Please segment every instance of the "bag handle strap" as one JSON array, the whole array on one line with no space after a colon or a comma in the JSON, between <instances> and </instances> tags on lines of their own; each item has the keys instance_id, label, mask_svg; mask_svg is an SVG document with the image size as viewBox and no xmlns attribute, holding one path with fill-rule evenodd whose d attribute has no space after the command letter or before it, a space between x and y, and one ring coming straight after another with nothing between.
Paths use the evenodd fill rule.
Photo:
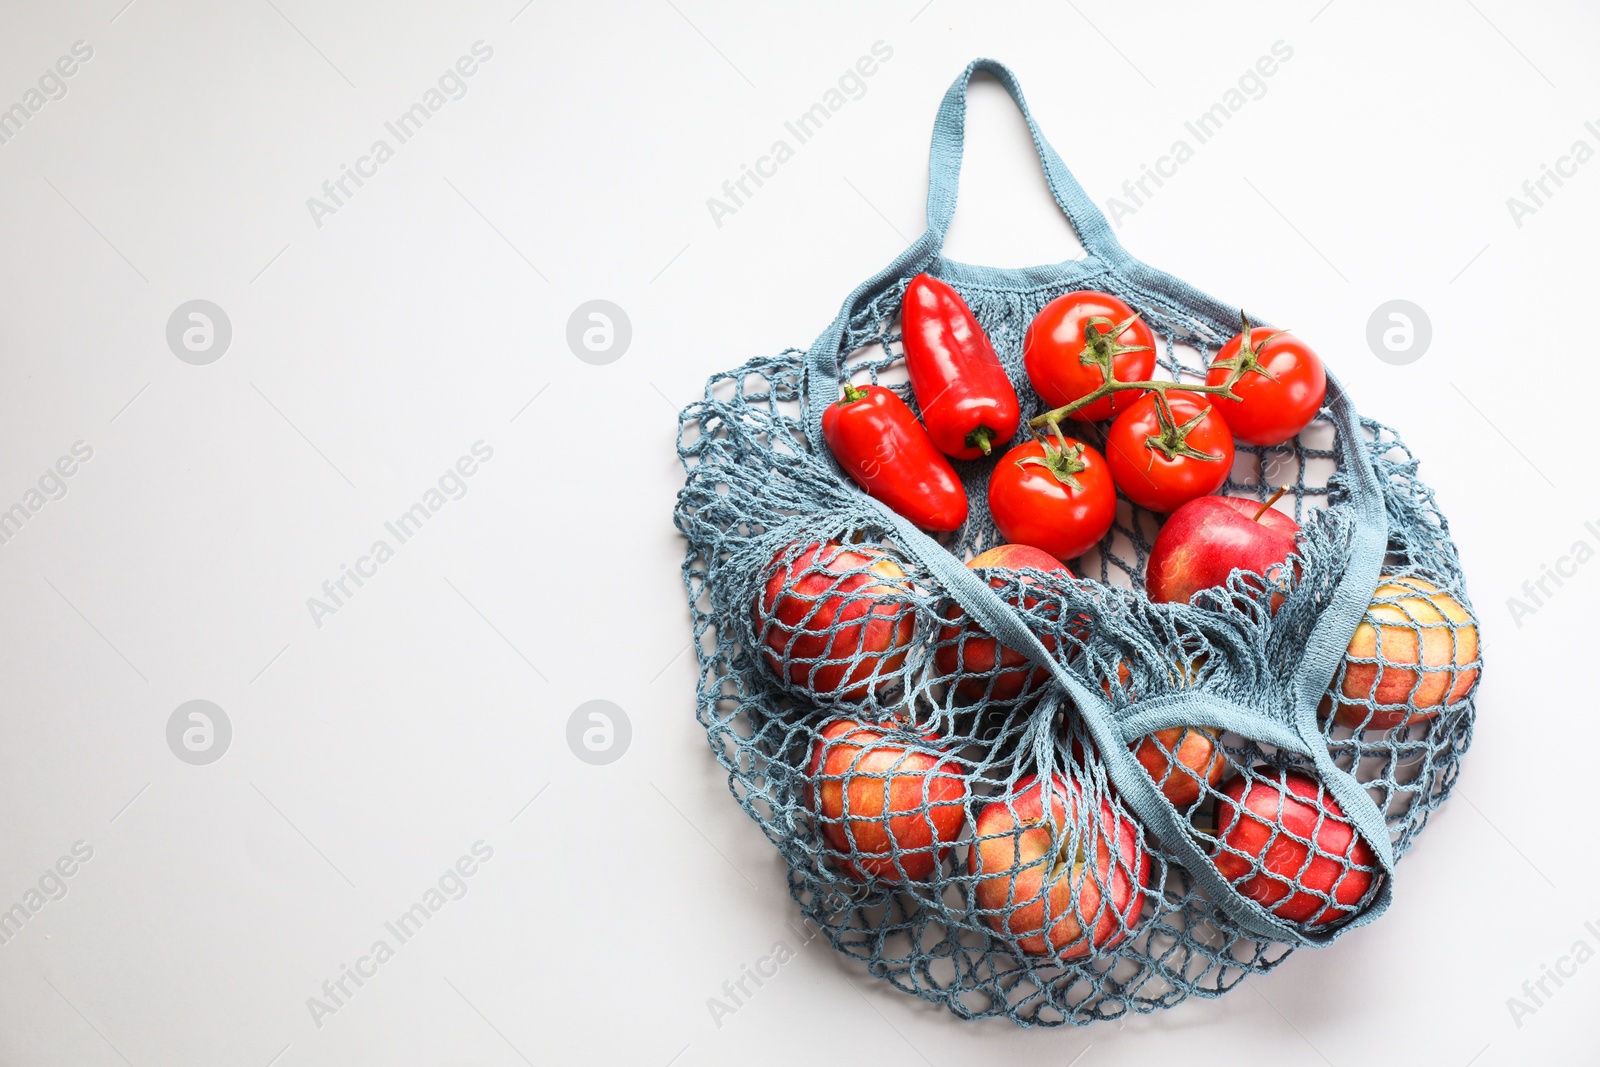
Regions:
<instances>
[{"instance_id":1,"label":"bag handle strap","mask_svg":"<svg viewBox=\"0 0 1600 1067\"><path fill-rule=\"evenodd\" d=\"M937 244L941 247L955 210L964 148L968 90L974 74L987 72L1002 84L1025 119L1053 196L1090 255L1116 262L1127 257L1101 210L1093 203L1039 129L1027 105L1015 75L1007 66L993 59L981 58L974 60L952 84L941 102L934 127L930 152L927 225Z\"/></svg>"},{"instance_id":2,"label":"bag handle strap","mask_svg":"<svg viewBox=\"0 0 1600 1067\"><path fill-rule=\"evenodd\" d=\"M854 290L844 302L837 317L811 347L806 359L807 396L836 396L839 347L851 318L858 309L915 270L926 269L940 254L955 209L964 144L968 87L975 73L989 73L1003 85L1025 119L1052 194L1092 258L1135 271L1141 267L1120 245L1103 213L1087 195L1035 123L1013 71L997 60L982 58L973 60L948 88L937 113L930 147L926 230L892 262ZM814 450L822 451L821 415L827 401L808 404L804 419L806 433Z\"/></svg>"}]
</instances>

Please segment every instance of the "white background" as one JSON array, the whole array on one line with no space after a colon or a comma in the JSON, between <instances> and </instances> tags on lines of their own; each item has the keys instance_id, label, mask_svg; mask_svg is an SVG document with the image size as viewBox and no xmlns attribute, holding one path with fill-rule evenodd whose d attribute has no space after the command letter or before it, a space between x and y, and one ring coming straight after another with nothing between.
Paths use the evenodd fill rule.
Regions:
<instances>
[{"instance_id":1,"label":"white background","mask_svg":"<svg viewBox=\"0 0 1600 1067\"><path fill-rule=\"evenodd\" d=\"M1180 3L722 5L703 0L319 4L304 0L9 3L0 19L0 107L15 102L78 39L95 54L0 153L0 509L14 504L79 439L94 456L0 551L0 908L12 906L79 840L94 854L0 952L0 1063L7 1065L681 1063L1037 1063L1592 1064L1600 962L1588 962L1519 1028L1505 1002L1597 925L1592 610L1600 564L1591 564L1517 626L1506 601L1580 539L1600 544L1590 433L1598 163L1586 165L1518 228L1505 201L1598 121L1593 5L1472 2L1238 4L1216 15ZM814 338L848 291L921 232L928 132L944 87L977 54L1013 65L1047 134L1101 202L1158 156L1279 39L1293 59L1118 232L1135 255L1300 333L1327 357L1366 413L1401 428L1451 520L1482 621L1488 664L1461 788L1403 864L1387 917L1220 999L1090 1030L1023 1031L1003 1022L968 1024L888 989L814 942L719 1028L705 1001L784 938L794 913L775 852L734 804L696 724L673 502L675 415L713 371ZM1077 255L1002 91L978 85L952 256L1012 267ZM495 50L467 87L320 228L305 204L479 39ZM894 54L846 107L720 228L705 202L881 39ZM305 603L481 439L494 458L336 614L315 625ZM468 886L319 1028L306 1003L480 839L495 850ZM564 740L568 714L589 699L614 700L632 720L632 746L608 767L580 763ZM179 362L164 340L168 315L194 297L217 302L233 322L232 347L207 367ZM172 710L195 697L217 702L232 720L232 747L209 767L181 763L164 738ZM1433 345L1411 366L1381 363L1364 340L1372 309L1396 297L1427 309ZM570 312L597 297L627 310L633 344L610 366L581 363L564 340Z\"/></svg>"}]
</instances>

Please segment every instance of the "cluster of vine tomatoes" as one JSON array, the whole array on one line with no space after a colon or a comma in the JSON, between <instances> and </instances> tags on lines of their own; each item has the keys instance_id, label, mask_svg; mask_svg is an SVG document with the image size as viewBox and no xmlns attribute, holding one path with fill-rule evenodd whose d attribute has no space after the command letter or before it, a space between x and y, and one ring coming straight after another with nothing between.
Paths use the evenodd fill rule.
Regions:
<instances>
[{"instance_id":1,"label":"cluster of vine tomatoes","mask_svg":"<svg viewBox=\"0 0 1600 1067\"><path fill-rule=\"evenodd\" d=\"M1287 332L1256 327L1241 315L1243 329L1216 353L1203 384L1157 380L1157 341L1151 329L1125 302L1111 294L1079 290L1055 298L1036 315L1025 334L1023 359L1029 383L1051 410L1030 421L1031 439L1012 445L995 466L988 482L989 511L1006 541L1040 547L1062 561L1080 556L1104 537L1115 519L1117 490L1135 504L1161 514L1219 490L1233 466L1235 440L1260 447L1280 444L1296 436L1316 416L1326 397L1326 374L1321 360L1306 344ZM906 366L922 419L890 388L845 384L843 398L823 412L823 433L839 465L865 490L926 531L951 532L967 521L968 498L951 460L974 460L1012 442L1020 427L1020 401L988 338L959 293L942 281L921 273L908 282L901 313ZM1062 431L1069 420L1102 447Z\"/></svg>"}]
</instances>

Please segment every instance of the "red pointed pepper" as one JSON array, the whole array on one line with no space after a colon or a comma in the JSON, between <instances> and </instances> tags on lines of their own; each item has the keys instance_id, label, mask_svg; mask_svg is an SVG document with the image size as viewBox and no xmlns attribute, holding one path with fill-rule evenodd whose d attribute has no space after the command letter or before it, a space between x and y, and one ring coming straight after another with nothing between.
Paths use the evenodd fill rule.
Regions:
<instances>
[{"instance_id":1,"label":"red pointed pepper","mask_svg":"<svg viewBox=\"0 0 1600 1067\"><path fill-rule=\"evenodd\" d=\"M889 389L876 385L856 386L846 383L844 398L828 406L822 417L823 436L837 461L865 491L923 529L938 532L954 531L965 522L969 504L963 487L946 457L940 453L907 404Z\"/></svg>"},{"instance_id":2,"label":"red pointed pepper","mask_svg":"<svg viewBox=\"0 0 1600 1067\"><path fill-rule=\"evenodd\" d=\"M901 308L903 341L911 384L931 440L940 451L957 459L975 459L1010 440L1017 430L1020 414L1018 397L990 342L960 295L950 286L926 274L919 274L908 283Z\"/></svg>"}]
</instances>

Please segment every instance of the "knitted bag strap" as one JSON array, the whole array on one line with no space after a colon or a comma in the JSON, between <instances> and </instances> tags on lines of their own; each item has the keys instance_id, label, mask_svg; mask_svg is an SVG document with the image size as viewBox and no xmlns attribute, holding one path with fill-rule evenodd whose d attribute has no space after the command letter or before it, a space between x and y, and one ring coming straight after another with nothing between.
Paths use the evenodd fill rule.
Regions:
<instances>
[{"instance_id":1,"label":"knitted bag strap","mask_svg":"<svg viewBox=\"0 0 1600 1067\"><path fill-rule=\"evenodd\" d=\"M1024 118L1053 196L1089 254L1082 264L1085 275L1102 266L1137 266L1113 235L1109 222L1083 189L1035 123L1014 72L997 60L982 58L973 60L948 88L936 115L929 157L929 180L926 213L927 230L891 263L854 290L844 302L838 315L808 351L806 370L808 394L838 380L838 348L853 315L888 287L938 260L956 207L964 148L968 92L974 73L987 73L998 79ZM814 449L822 450L821 403L809 407L805 420L806 433Z\"/></svg>"},{"instance_id":2,"label":"knitted bag strap","mask_svg":"<svg viewBox=\"0 0 1600 1067\"><path fill-rule=\"evenodd\" d=\"M929 166L929 183L926 212L928 229L941 248L955 211L964 146L969 87L974 74L981 72L992 75L1006 90L1026 122L1053 197L1074 228L1089 255L1115 265L1128 258L1101 210L1093 203L1040 130L1027 105L1015 74L1005 65L993 59L981 58L974 60L951 85L941 103L933 129Z\"/></svg>"}]
</instances>

